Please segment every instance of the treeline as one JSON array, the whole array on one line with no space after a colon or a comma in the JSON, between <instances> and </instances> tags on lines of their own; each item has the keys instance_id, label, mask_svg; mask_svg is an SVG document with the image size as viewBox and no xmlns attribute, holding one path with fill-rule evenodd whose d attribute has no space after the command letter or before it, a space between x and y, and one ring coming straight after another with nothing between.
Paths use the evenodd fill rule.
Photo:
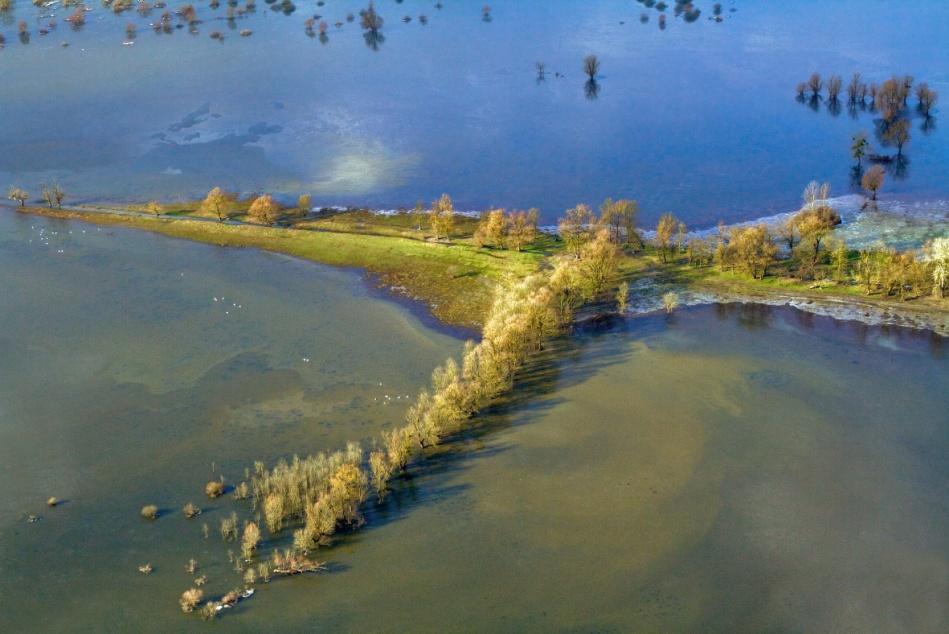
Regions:
<instances>
[{"instance_id":1,"label":"treeline","mask_svg":"<svg viewBox=\"0 0 949 634\"><path fill-rule=\"evenodd\" d=\"M833 229L842 222L839 215L828 203L829 185L812 182L804 191L804 207L775 227L760 225L727 228L722 224L715 235L707 237L693 237L685 241L672 239L672 228L678 226L675 218L668 214L661 219L657 227L655 245L664 261L682 259L692 267L714 266L723 271L732 271L748 275L754 279L763 279L771 268L780 263L785 274L802 281L829 279L838 284L858 285L869 295L876 293L901 300L931 295L940 298L945 295L949 273L949 238L938 238L931 241L920 251L899 251L881 246L858 250L848 249L845 241L833 235Z\"/></svg>"},{"instance_id":2,"label":"treeline","mask_svg":"<svg viewBox=\"0 0 949 634\"><path fill-rule=\"evenodd\" d=\"M223 222L232 218L239 213L242 208L246 208L246 215L250 220L263 224L272 225L288 215L297 215L306 214L311 208L311 196L307 194L300 195L295 207L283 206L269 194L256 195L252 194L243 203L237 194L225 191L220 187L213 187L201 202L199 210L203 213L216 217L219 221ZM146 209L157 216L162 213L163 207L156 200L146 204Z\"/></svg>"},{"instance_id":3,"label":"treeline","mask_svg":"<svg viewBox=\"0 0 949 634\"><path fill-rule=\"evenodd\" d=\"M570 328L575 312L583 303L603 297L615 280L619 250L604 227L582 245L579 253L557 258L551 270L534 274L499 288L484 326L480 342L467 341L460 363L451 357L433 372L430 387L423 389L407 412L404 424L382 434L367 455L358 443L349 443L345 449L332 453L279 461L269 470L262 462L255 463L250 487L255 507L272 536L294 527L292 549L277 551L272 560L255 563L261 532L255 521L244 522L240 556L232 555L236 568L244 572L245 589L232 591L219 600L205 602L201 613L212 618L227 600L236 601L255 583L275 575L318 569L320 564L308 558L310 552L329 544L338 530L355 530L363 524L363 509L368 500L383 502L393 479L403 473L412 461L472 424L472 416L513 387L516 375L532 354L542 349L544 342ZM181 608L187 612L196 610L205 596L199 587L190 588L181 596ZM237 517L222 519L222 534L227 540L238 539ZM616 297L625 297L621 288Z\"/></svg>"}]
</instances>

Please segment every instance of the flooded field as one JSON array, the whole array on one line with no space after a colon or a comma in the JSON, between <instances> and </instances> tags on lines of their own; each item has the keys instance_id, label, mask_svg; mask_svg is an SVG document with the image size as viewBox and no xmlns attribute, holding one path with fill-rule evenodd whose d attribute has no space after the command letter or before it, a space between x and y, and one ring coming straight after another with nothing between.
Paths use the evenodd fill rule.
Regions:
<instances>
[{"instance_id":1,"label":"flooded field","mask_svg":"<svg viewBox=\"0 0 949 634\"><path fill-rule=\"evenodd\" d=\"M659 29L659 10L629 0L524 2L492 1L489 21L482 14L483 3L378 0L375 5L384 22L379 38L366 39L358 15L368 2L329 0L324 3L273 3L195 3L196 23L179 16L182 5L120 12L92 2L84 25L74 30L65 20L75 9L52 2L38 8L20 0L0 16L0 31L8 42L0 54L4 91L0 129L0 182L13 182L37 194L42 183L60 181L73 201L195 198L217 185L240 192L269 191L291 201L301 192L313 193L315 203L396 208L450 193L460 209L539 207L546 223L579 202L597 204L607 196L639 199L647 224L668 210L697 228L795 210L802 187L812 179L828 180L837 196L856 186L849 151L852 134L866 132L873 152L895 154L878 134L879 113L811 99L797 102L794 87L814 72L848 79L855 72L878 84L893 75L908 75L949 96L948 4L933 0L897 7L884 0L725 2L722 22L713 21L713 2L695 1L702 15L690 22L669 3L667 28ZM910 105L911 135L900 170L892 165L883 192L925 200L945 195L944 175L949 167L949 139L937 109L926 119ZM601 61L595 100L586 88L581 60L592 53ZM30 34L23 44L16 31L21 20ZM172 11L167 33L160 16ZM537 63L544 63L544 80L538 82ZM319 21L328 23L325 38L319 35ZM308 34L305 21L319 15Z\"/></svg>"}]
</instances>

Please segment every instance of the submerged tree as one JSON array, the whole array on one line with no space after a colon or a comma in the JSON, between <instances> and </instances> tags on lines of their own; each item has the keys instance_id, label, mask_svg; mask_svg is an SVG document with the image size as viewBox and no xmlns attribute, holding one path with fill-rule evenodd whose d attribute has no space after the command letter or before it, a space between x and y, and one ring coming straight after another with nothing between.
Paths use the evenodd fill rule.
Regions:
<instances>
[{"instance_id":1,"label":"submerged tree","mask_svg":"<svg viewBox=\"0 0 949 634\"><path fill-rule=\"evenodd\" d=\"M361 18L360 23L363 29L370 32L377 32L382 29L384 21L382 17L375 10L373 1L371 0L367 8L361 12Z\"/></svg>"},{"instance_id":2,"label":"submerged tree","mask_svg":"<svg viewBox=\"0 0 949 634\"><path fill-rule=\"evenodd\" d=\"M862 164L862 159L866 154L869 144L865 133L861 132L857 132L852 138L850 149L851 156L856 162L856 167L859 168Z\"/></svg>"},{"instance_id":3,"label":"submerged tree","mask_svg":"<svg viewBox=\"0 0 949 634\"><path fill-rule=\"evenodd\" d=\"M884 131L883 138L888 142L897 146L898 152L898 156L901 157L904 144L910 139L910 122L905 119L898 119L890 124Z\"/></svg>"},{"instance_id":4,"label":"submerged tree","mask_svg":"<svg viewBox=\"0 0 949 634\"><path fill-rule=\"evenodd\" d=\"M938 93L930 88L927 83L920 83L916 89L916 95L918 102L917 107L920 113L929 118L932 107L938 102Z\"/></svg>"},{"instance_id":5,"label":"submerged tree","mask_svg":"<svg viewBox=\"0 0 949 634\"><path fill-rule=\"evenodd\" d=\"M842 86L842 79L836 75L832 75L827 80L826 87L827 85L828 97L829 101L837 103Z\"/></svg>"},{"instance_id":6,"label":"submerged tree","mask_svg":"<svg viewBox=\"0 0 949 634\"><path fill-rule=\"evenodd\" d=\"M863 86L860 73L854 73L850 81L847 86L848 100L849 104L856 104L861 96L861 90Z\"/></svg>"},{"instance_id":7,"label":"submerged tree","mask_svg":"<svg viewBox=\"0 0 949 634\"><path fill-rule=\"evenodd\" d=\"M584 60L583 68L585 73L591 81L595 81L597 75L598 75L600 67L600 63L597 56L592 54L587 56Z\"/></svg>"},{"instance_id":8,"label":"submerged tree","mask_svg":"<svg viewBox=\"0 0 949 634\"><path fill-rule=\"evenodd\" d=\"M823 87L823 82L821 77L819 73L813 73L810 77L807 82L807 86L811 93L814 98L818 97Z\"/></svg>"},{"instance_id":9,"label":"submerged tree","mask_svg":"<svg viewBox=\"0 0 949 634\"><path fill-rule=\"evenodd\" d=\"M902 110L905 98L903 81L896 78L892 78L883 82L876 94L874 102L876 110L880 113L885 123L889 123L896 119Z\"/></svg>"}]
</instances>

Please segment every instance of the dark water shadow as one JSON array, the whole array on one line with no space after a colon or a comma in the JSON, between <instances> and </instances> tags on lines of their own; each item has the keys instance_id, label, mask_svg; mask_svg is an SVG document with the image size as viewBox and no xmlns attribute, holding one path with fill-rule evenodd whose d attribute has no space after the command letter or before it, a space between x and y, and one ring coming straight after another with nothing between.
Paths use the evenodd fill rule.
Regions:
<instances>
[{"instance_id":1,"label":"dark water shadow","mask_svg":"<svg viewBox=\"0 0 949 634\"><path fill-rule=\"evenodd\" d=\"M372 504L366 510L366 525L359 530L340 537L336 542L355 543L389 524L403 519L417 506L460 496L471 487L467 484L444 484L446 476L462 472L477 460L493 458L513 448L512 444L491 439L501 431L541 421L547 412L564 402L554 395L564 388L581 383L603 369L619 362L626 356L630 333L639 329L646 321L618 320L610 327L592 332L582 332L553 341L518 373L514 390L474 417L467 428L445 439L442 444L427 451L410 465L404 474L392 481L390 493L382 504ZM585 353L593 344L599 348L596 356ZM603 345L609 338L616 338L616 346Z\"/></svg>"}]
</instances>

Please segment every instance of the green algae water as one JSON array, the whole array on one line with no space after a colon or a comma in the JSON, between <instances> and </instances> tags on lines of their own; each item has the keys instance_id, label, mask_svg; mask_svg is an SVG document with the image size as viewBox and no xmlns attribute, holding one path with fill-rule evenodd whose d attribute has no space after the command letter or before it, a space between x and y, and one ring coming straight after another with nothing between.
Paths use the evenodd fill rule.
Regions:
<instances>
[{"instance_id":1,"label":"green algae water","mask_svg":"<svg viewBox=\"0 0 949 634\"><path fill-rule=\"evenodd\" d=\"M673 314L640 317L559 343L527 370L512 396L480 417L474 430L412 467L382 506L367 506L367 527L317 554L328 572L259 584L256 595L225 612L214 626L231 631L946 631L949 584L949 469L946 465L949 364L945 340L925 332L868 327L785 309L749 305L692 307ZM370 296L357 275L250 250L228 250L124 230L3 213L0 217L0 313L3 379L0 383L0 628L4 631L178 631L202 628L196 616L181 614L176 600L193 578L183 568L193 556L212 598L240 584L216 527L232 510L251 518L250 503L204 498L203 483L221 473L233 484L253 461L338 447L401 421L407 399L446 355L458 353L462 342L421 326L405 309ZM150 502L164 511L155 523L140 519L138 510ZM179 511L188 500L203 506L203 515L188 521ZM265 536L262 552L287 542ZM51 494L66 501L57 508L44 507ZM155 571L147 577L136 570L148 561Z\"/></svg>"}]
</instances>

